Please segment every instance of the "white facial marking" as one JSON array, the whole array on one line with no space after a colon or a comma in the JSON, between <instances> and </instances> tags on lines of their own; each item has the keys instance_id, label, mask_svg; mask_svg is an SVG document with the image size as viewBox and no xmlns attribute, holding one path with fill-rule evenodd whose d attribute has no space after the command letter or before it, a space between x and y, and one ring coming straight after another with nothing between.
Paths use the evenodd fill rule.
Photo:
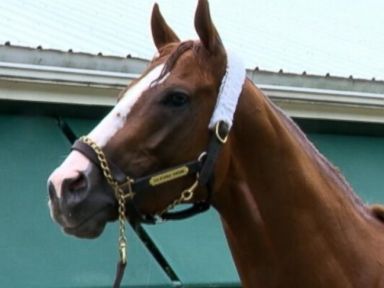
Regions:
<instances>
[{"instance_id":1,"label":"white facial marking","mask_svg":"<svg viewBox=\"0 0 384 288\"><path fill-rule=\"evenodd\" d=\"M122 128L124 124L126 119L135 103L136 103L145 90L149 88L152 82L158 78L163 68L164 64L160 65L151 70L148 74L135 84L125 93L120 101L106 117L92 130L88 136L99 146L101 147L105 146L110 139ZM163 82L168 75L166 75L161 81Z\"/></svg>"},{"instance_id":2,"label":"white facial marking","mask_svg":"<svg viewBox=\"0 0 384 288\"><path fill-rule=\"evenodd\" d=\"M125 94L120 101L112 110L91 132L89 136L98 146L102 147L122 128L129 113L142 94L150 87L151 83L159 77L164 66L162 63L161 65L157 66L144 77L130 88ZM62 198L62 182L66 179L76 178L79 174L81 172L85 171L91 163L86 157L77 151L72 151L65 160L50 176L47 183L52 183L58 198ZM152 85L157 85L168 77L168 74L160 80L159 83L155 83Z\"/></svg>"},{"instance_id":3,"label":"white facial marking","mask_svg":"<svg viewBox=\"0 0 384 288\"><path fill-rule=\"evenodd\" d=\"M86 157L80 153L76 151L72 151L67 157L63 163L51 174L48 180L54 187L58 198L61 198L62 194L61 187L62 189L62 182L66 179L76 178L81 171L85 171L88 167L90 165L90 161Z\"/></svg>"}]
</instances>

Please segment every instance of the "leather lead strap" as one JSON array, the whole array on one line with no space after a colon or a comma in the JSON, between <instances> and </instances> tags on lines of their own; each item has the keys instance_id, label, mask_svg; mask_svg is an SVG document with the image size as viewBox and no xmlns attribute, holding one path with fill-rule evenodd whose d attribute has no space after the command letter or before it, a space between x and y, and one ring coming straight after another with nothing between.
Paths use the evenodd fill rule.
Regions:
<instances>
[{"instance_id":1,"label":"leather lead strap","mask_svg":"<svg viewBox=\"0 0 384 288\"><path fill-rule=\"evenodd\" d=\"M162 215L162 219L165 220L181 220L195 215L206 211L210 208L210 203L206 202L199 202L201 203L196 203L192 206L183 210L175 212L165 213Z\"/></svg>"},{"instance_id":2,"label":"leather lead strap","mask_svg":"<svg viewBox=\"0 0 384 288\"><path fill-rule=\"evenodd\" d=\"M117 264L117 266L115 278L114 285L113 283L113 288L119 288L121 284L122 278L123 280L124 272L126 267L126 263L122 263L120 260Z\"/></svg>"}]
</instances>

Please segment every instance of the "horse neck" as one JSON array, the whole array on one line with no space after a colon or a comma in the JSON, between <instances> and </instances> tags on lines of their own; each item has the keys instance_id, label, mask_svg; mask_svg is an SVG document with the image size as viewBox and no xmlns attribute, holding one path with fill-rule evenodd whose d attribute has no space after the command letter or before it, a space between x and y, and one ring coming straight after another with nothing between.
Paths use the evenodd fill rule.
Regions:
<instances>
[{"instance_id":1,"label":"horse neck","mask_svg":"<svg viewBox=\"0 0 384 288\"><path fill-rule=\"evenodd\" d=\"M346 237L359 237L359 233L366 233L366 220L369 216L361 202L353 193L350 187L339 173L310 143L296 125L277 108L255 87L247 80L240 99L230 142L231 158L225 183L215 199L215 205L222 217L225 231L244 287L255 287L255 280L267 287L272 287L279 278L270 275L294 274L296 280L300 278L295 269L301 266L303 275L308 281L301 280L304 285L313 285L306 277L311 274L305 270L313 263L321 266L315 259L320 252L328 261L342 261L358 250L358 239L355 247L346 247ZM350 280L343 282L328 282L332 285L346 284ZM333 274L344 268L335 265ZM338 276L340 281L345 278ZM324 256L328 253L330 258Z\"/></svg>"}]
</instances>

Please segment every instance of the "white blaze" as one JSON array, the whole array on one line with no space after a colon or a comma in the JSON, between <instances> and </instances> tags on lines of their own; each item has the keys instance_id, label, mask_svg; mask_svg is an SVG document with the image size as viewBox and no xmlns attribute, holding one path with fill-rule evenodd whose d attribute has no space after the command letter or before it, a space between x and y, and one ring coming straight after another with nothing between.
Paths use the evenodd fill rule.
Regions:
<instances>
[{"instance_id":1,"label":"white blaze","mask_svg":"<svg viewBox=\"0 0 384 288\"><path fill-rule=\"evenodd\" d=\"M164 65L162 64L152 70L143 78L139 81L133 86L125 93L120 101L106 117L92 130L88 136L94 141L101 147L105 146L108 142L123 126L127 117L135 103L136 103L145 90L149 88L151 83L158 78L162 70Z\"/></svg>"},{"instance_id":2,"label":"white blaze","mask_svg":"<svg viewBox=\"0 0 384 288\"><path fill-rule=\"evenodd\" d=\"M88 136L99 146L101 147L105 146L112 137L123 127L124 123L132 108L144 92L150 87L151 83L159 77L163 68L164 64L157 66L144 77L136 83L124 94L122 98L106 117L92 130ZM90 160L80 153L76 151L72 151L61 165L49 177L48 182L51 182L54 186L58 199L63 195L61 189L64 179L76 178L80 172L85 171L90 164ZM159 83L163 82L166 79L161 79ZM164 77L167 78L168 74Z\"/></svg>"},{"instance_id":3,"label":"white blaze","mask_svg":"<svg viewBox=\"0 0 384 288\"><path fill-rule=\"evenodd\" d=\"M77 151L72 151L65 160L50 176L48 180L55 188L56 193L58 198L61 198L62 191L61 190L62 184L65 179L75 179L79 176L80 172L85 171L89 164L89 160L83 155Z\"/></svg>"}]
</instances>

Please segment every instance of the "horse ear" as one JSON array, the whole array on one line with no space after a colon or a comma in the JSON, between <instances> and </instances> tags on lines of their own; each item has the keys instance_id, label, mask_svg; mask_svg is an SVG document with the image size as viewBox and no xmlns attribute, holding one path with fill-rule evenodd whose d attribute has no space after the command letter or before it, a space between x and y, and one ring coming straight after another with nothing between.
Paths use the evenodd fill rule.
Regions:
<instances>
[{"instance_id":1,"label":"horse ear","mask_svg":"<svg viewBox=\"0 0 384 288\"><path fill-rule=\"evenodd\" d=\"M175 33L168 25L161 14L159 7L157 3L155 3L152 11L151 22L151 27L153 39L156 47L159 50L166 45L173 42L178 42L180 41L178 37Z\"/></svg>"},{"instance_id":2,"label":"horse ear","mask_svg":"<svg viewBox=\"0 0 384 288\"><path fill-rule=\"evenodd\" d=\"M195 15L194 24L195 22L195 28L200 40L206 49L211 52L215 52L219 49L224 49L219 35L211 19L208 1L206 0L199 0L198 3Z\"/></svg>"}]
</instances>

